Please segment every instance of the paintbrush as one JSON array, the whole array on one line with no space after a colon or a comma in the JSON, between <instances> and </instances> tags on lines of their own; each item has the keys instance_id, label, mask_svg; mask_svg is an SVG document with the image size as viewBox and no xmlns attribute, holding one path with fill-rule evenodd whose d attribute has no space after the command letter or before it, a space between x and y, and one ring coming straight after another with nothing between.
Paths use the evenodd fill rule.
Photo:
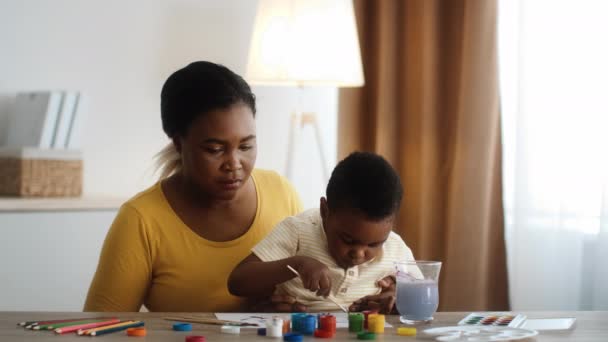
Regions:
<instances>
[{"instance_id":1,"label":"paintbrush","mask_svg":"<svg viewBox=\"0 0 608 342\"><path fill-rule=\"evenodd\" d=\"M258 326L258 324L235 321L224 320L209 318L185 317L164 317L165 320L174 321L193 323L207 324L214 325L221 325L242 326Z\"/></svg>"},{"instance_id":2,"label":"paintbrush","mask_svg":"<svg viewBox=\"0 0 608 342\"><path fill-rule=\"evenodd\" d=\"M349 310L332 298L331 293L330 296L326 297L326 298L332 302L342 310L342 311L347 313L348 311ZM287 268L296 275L301 278L299 272L289 265L287 265Z\"/></svg>"}]
</instances>

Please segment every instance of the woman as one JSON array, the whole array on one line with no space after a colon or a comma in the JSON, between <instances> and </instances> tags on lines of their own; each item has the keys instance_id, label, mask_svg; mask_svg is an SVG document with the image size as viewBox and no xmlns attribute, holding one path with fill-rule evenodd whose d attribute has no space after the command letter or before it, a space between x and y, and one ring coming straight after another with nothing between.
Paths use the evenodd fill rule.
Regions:
<instances>
[{"instance_id":1,"label":"woman","mask_svg":"<svg viewBox=\"0 0 608 342\"><path fill-rule=\"evenodd\" d=\"M301 203L296 192L286 180L274 172L254 169L256 157L255 97L250 88L242 78L225 67L208 62L195 62L172 74L164 84L161 94L161 114L163 129L173 142L160 155L164 162L161 181L127 201L121 208L110 229L103 246L99 263L85 303L84 311L139 311L143 303L149 311L213 312L246 311L243 300L229 294L226 286L227 278L234 267L249 254L252 247L269 233L276 223L301 211ZM295 309L288 301L293 299L273 298L284 309Z\"/></svg>"}]
</instances>

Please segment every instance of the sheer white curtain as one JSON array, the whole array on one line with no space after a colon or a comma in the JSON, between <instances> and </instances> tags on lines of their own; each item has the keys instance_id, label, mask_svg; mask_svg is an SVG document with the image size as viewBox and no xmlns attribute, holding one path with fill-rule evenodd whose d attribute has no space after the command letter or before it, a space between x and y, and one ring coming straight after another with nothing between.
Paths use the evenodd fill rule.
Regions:
<instances>
[{"instance_id":1,"label":"sheer white curtain","mask_svg":"<svg viewBox=\"0 0 608 342\"><path fill-rule=\"evenodd\" d=\"M608 310L608 43L608 0L499 0L499 68L503 122L505 215L511 303L513 310Z\"/></svg>"}]
</instances>

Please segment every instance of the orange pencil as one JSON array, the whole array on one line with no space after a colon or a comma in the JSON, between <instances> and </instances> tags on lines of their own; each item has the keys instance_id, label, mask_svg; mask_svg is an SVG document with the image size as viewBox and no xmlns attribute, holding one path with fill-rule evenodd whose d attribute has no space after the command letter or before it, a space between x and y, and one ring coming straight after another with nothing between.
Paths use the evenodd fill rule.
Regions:
<instances>
[{"instance_id":1,"label":"orange pencil","mask_svg":"<svg viewBox=\"0 0 608 342\"><path fill-rule=\"evenodd\" d=\"M126 320L128 321L121 321L118 323L95 328L87 329L81 329L77 331L78 336L79 335L90 335L90 334L101 330L108 329L125 326L132 324L137 321L130 320Z\"/></svg>"},{"instance_id":2,"label":"orange pencil","mask_svg":"<svg viewBox=\"0 0 608 342\"><path fill-rule=\"evenodd\" d=\"M56 334L63 334L73 332L80 330L89 329L105 326L117 323L121 322L120 321L120 320L116 318L105 321L85 324L82 324L64 327L55 329Z\"/></svg>"}]
</instances>

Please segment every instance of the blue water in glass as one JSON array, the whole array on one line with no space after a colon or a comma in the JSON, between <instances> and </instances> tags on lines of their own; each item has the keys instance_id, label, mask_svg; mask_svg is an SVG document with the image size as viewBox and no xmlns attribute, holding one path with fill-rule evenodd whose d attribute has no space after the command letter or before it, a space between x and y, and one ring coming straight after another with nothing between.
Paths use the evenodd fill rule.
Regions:
<instances>
[{"instance_id":1,"label":"blue water in glass","mask_svg":"<svg viewBox=\"0 0 608 342\"><path fill-rule=\"evenodd\" d=\"M424 321L431 320L438 307L438 289L437 282L432 280L403 280L398 278L397 285L397 293L396 306L403 319L414 321Z\"/></svg>"}]
</instances>

